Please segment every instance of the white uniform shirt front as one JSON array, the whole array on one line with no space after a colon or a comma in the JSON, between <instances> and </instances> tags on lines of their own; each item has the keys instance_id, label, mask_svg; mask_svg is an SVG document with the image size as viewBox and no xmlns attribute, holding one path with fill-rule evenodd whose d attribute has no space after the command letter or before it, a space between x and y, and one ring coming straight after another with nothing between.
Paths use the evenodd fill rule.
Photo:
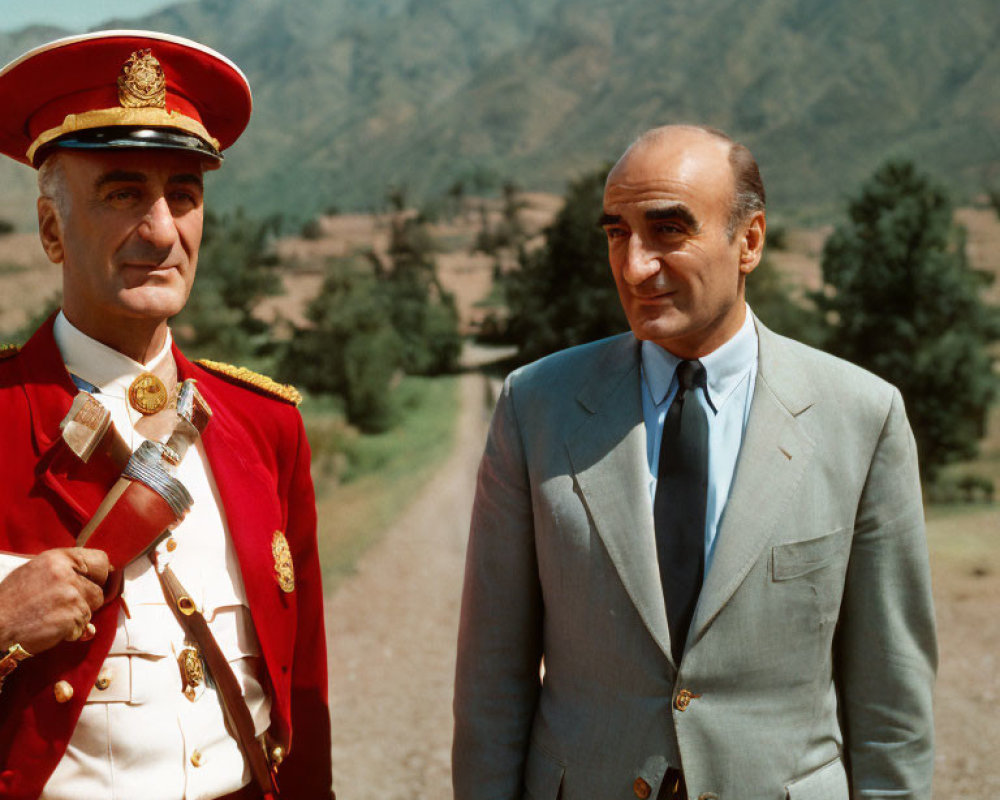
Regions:
<instances>
[{"instance_id":1,"label":"white uniform shirt front","mask_svg":"<svg viewBox=\"0 0 1000 800\"><path fill-rule=\"evenodd\" d=\"M201 682L190 701L185 695L178 655L190 643L166 603L151 561L144 556L125 569L122 608L114 641L63 757L42 793L43 800L125 800L208 800L236 790L250 781L250 772L235 740L228 732L215 687ZM159 563L170 566L203 613L215 637L237 675L260 737L269 726L270 700L259 678L262 662L240 572L216 485L200 442L185 457L176 474L195 500L187 517L157 549ZM134 450L144 441L133 426L142 416L127 404L127 390L134 378L144 371L152 371L172 357L169 337L162 351L144 366L84 335L59 314L55 327L56 341L69 372L101 390L95 397L110 411L116 428Z\"/></svg>"}]
</instances>

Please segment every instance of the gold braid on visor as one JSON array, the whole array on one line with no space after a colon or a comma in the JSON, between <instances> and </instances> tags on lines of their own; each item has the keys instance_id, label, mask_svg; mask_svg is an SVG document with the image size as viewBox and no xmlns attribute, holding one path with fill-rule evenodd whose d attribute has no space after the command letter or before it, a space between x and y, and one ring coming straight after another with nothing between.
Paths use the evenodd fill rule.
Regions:
<instances>
[{"instance_id":1,"label":"gold braid on visor","mask_svg":"<svg viewBox=\"0 0 1000 800\"><path fill-rule=\"evenodd\" d=\"M120 126L170 128L183 131L194 135L208 143L217 151L221 149L219 141L210 135L204 126L197 121L176 111L167 111L162 108L153 107L131 108L114 107L105 109L98 109L76 114L68 114L61 125L42 132L29 147L26 154L29 162L33 162L34 156L38 149L64 135L97 128Z\"/></svg>"}]
</instances>

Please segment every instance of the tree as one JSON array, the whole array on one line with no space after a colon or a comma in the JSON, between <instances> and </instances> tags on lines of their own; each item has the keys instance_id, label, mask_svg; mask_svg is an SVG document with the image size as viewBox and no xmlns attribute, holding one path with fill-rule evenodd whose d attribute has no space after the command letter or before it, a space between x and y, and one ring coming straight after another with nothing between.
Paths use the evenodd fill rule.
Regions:
<instances>
[{"instance_id":1,"label":"tree","mask_svg":"<svg viewBox=\"0 0 1000 800\"><path fill-rule=\"evenodd\" d=\"M391 219L389 258L385 260L372 250L334 265L319 293L306 310L310 325L295 330L280 362L281 378L315 393L341 396L349 422L367 432L386 431L395 422L394 378L400 373L431 375L455 370L462 345L454 299L439 283L433 256L433 243L423 220L399 209ZM402 194L394 202L403 202Z\"/></svg>"},{"instance_id":2,"label":"tree","mask_svg":"<svg viewBox=\"0 0 1000 800\"><path fill-rule=\"evenodd\" d=\"M401 342L403 368L410 374L434 375L455 371L462 346L457 309L453 295L445 290L438 279L433 255L434 245L422 219L398 213L392 221L389 251L390 265L381 265L376 271L387 293L391 322Z\"/></svg>"},{"instance_id":3,"label":"tree","mask_svg":"<svg viewBox=\"0 0 1000 800\"><path fill-rule=\"evenodd\" d=\"M491 253L501 249L516 250L523 245L526 235L520 216L520 211L527 205L521 196L519 187L511 180L503 182L502 195L501 218L495 230L490 232L489 241L490 248L481 248L484 252Z\"/></svg>"},{"instance_id":4,"label":"tree","mask_svg":"<svg viewBox=\"0 0 1000 800\"><path fill-rule=\"evenodd\" d=\"M978 293L989 281L985 274L970 267L966 257L964 231L954 224L949 197L908 161L889 161L878 169L848 206L848 221L838 226L823 247L822 266L825 289L813 297L829 324L827 349L874 372L901 389L914 432L925 478L932 482L944 464L974 455L996 387L988 346L998 335L996 311L983 305Z\"/></svg>"},{"instance_id":5,"label":"tree","mask_svg":"<svg viewBox=\"0 0 1000 800\"><path fill-rule=\"evenodd\" d=\"M280 379L293 382L311 392L338 395L343 399L348 422L367 432L378 432L390 428L393 421L391 382L394 375L403 363L401 343L391 322L389 298L374 276L348 265L340 265L327 277L319 293L309 304L306 314L312 325L295 330L280 362Z\"/></svg>"},{"instance_id":6,"label":"tree","mask_svg":"<svg viewBox=\"0 0 1000 800\"><path fill-rule=\"evenodd\" d=\"M566 193L563 208L545 234L545 244L540 250L521 254L520 267L504 277L504 291L510 313L508 332L510 339L519 346L519 359L531 360L556 350L621 332L628 327L608 265L606 238L598 224L603 205L603 193L607 167L580 178L571 184Z\"/></svg>"},{"instance_id":7,"label":"tree","mask_svg":"<svg viewBox=\"0 0 1000 800\"><path fill-rule=\"evenodd\" d=\"M1000 190L991 187L987 192L988 201L999 218L1000 216Z\"/></svg>"},{"instance_id":8,"label":"tree","mask_svg":"<svg viewBox=\"0 0 1000 800\"><path fill-rule=\"evenodd\" d=\"M451 184L446 193L447 201L447 209L449 218L453 219L463 214L465 201L465 184L461 179L457 179Z\"/></svg>"},{"instance_id":9,"label":"tree","mask_svg":"<svg viewBox=\"0 0 1000 800\"><path fill-rule=\"evenodd\" d=\"M300 229L300 237L308 241L314 241L323 237L323 229L322 224L318 218L312 217L303 223Z\"/></svg>"}]
</instances>

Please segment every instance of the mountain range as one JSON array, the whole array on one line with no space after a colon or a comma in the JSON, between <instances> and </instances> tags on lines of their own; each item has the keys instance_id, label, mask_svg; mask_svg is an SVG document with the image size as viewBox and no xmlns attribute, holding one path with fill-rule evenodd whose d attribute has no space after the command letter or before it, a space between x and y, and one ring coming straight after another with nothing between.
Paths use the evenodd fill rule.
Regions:
<instances>
[{"instance_id":1,"label":"mountain range","mask_svg":"<svg viewBox=\"0 0 1000 800\"><path fill-rule=\"evenodd\" d=\"M641 130L667 122L696 121L718 126L748 144L761 163L773 210L800 217L829 215L887 156L909 157L964 200L1000 182L1000 13L996 1L868 0L547 0L196 0L109 27L148 28L194 38L222 51L244 69L254 90L255 115L246 134L228 153L226 166L210 179L211 203L224 209L241 205L254 214L284 213L294 223L332 206L344 210L380 207L390 187L405 189L410 201L425 202L461 180L467 192L494 190L507 179L529 189L561 190L565 183L613 160ZM33 218L33 175L23 167L0 165L0 216L27 227ZM81 32L37 27L0 35L0 63L56 36Z\"/></svg>"}]
</instances>

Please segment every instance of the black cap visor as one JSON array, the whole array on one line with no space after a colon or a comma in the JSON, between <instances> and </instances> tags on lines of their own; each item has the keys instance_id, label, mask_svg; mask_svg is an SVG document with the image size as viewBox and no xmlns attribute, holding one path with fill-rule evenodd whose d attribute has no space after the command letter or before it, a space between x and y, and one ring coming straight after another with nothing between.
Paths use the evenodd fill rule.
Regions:
<instances>
[{"instance_id":1,"label":"black cap visor","mask_svg":"<svg viewBox=\"0 0 1000 800\"><path fill-rule=\"evenodd\" d=\"M66 134L39 148L34 158L34 164L37 168L54 149L94 150L99 149L147 149L193 151L211 160L210 169L218 168L223 159L222 154L215 148L197 136L172 129L162 128L116 126L90 129Z\"/></svg>"}]
</instances>

